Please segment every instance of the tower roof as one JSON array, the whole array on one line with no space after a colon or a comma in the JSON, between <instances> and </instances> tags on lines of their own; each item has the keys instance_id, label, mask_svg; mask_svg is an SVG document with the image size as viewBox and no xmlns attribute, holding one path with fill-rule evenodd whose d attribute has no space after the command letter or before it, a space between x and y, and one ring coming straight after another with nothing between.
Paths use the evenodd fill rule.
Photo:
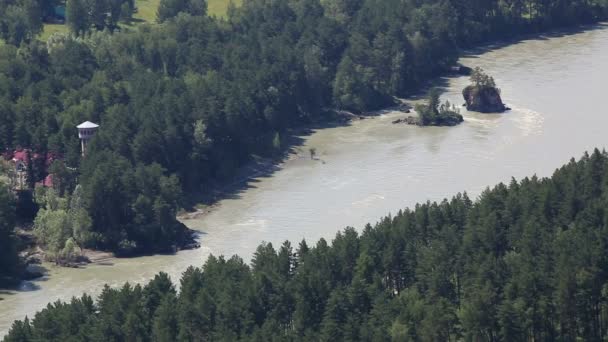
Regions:
<instances>
[{"instance_id":1,"label":"tower roof","mask_svg":"<svg viewBox=\"0 0 608 342\"><path fill-rule=\"evenodd\" d=\"M86 121L77 126L77 128L82 129L86 129L97 128L100 126L96 124L89 121Z\"/></svg>"}]
</instances>

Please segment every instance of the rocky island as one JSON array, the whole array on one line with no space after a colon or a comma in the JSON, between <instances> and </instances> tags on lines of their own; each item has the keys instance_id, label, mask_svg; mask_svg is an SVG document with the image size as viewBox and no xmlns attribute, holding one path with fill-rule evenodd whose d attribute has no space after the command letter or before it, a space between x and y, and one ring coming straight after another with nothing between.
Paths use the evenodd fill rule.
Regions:
<instances>
[{"instance_id":1,"label":"rocky island","mask_svg":"<svg viewBox=\"0 0 608 342\"><path fill-rule=\"evenodd\" d=\"M411 116L393 121L393 124L406 123L404 124L423 126L454 126L463 122L463 118L458 109L448 101L442 104L439 100L440 92L436 87L430 90L428 95L429 99L428 105L422 104L415 105L415 110L418 114L418 117Z\"/></svg>"},{"instance_id":2,"label":"rocky island","mask_svg":"<svg viewBox=\"0 0 608 342\"><path fill-rule=\"evenodd\" d=\"M500 91L496 86L493 77L489 76L480 68L476 67L472 72L470 77L472 84L465 88L462 93L465 101L466 108L471 111L475 111L483 113L501 113L509 109L502 101Z\"/></svg>"}]
</instances>

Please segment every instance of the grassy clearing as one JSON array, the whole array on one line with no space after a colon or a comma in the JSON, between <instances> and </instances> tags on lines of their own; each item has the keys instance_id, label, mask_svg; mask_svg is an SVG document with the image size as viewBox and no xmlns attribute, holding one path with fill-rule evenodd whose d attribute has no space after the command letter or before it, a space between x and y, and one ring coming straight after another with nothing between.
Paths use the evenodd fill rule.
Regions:
<instances>
[{"instance_id":1,"label":"grassy clearing","mask_svg":"<svg viewBox=\"0 0 608 342\"><path fill-rule=\"evenodd\" d=\"M132 23L126 25L131 27L141 23L155 23L157 10L161 0L136 0L137 12L133 17L134 19ZM210 16L225 17L227 12L228 5L231 1L237 6L241 5L243 0L208 0L208 12ZM64 24L44 24L43 31L40 35L39 39L42 41L46 41L51 35L58 32L61 33L68 33L68 26ZM0 39L0 47L3 43Z\"/></svg>"},{"instance_id":2,"label":"grassy clearing","mask_svg":"<svg viewBox=\"0 0 608 342\"><path fill-rule=\"evenodd\" d=\"M138 11L133 17L134 19L132 24L127 26L133 26L145 22L154 23L156 19L156 14L158 6L159 6L160 0L136 0L136 4ZM63 24L43 24L43 32L40 34L39 39L45 42L52 34L57 33L67 33L68 29L67 25ZM0 41L0 45L2 44Z\"/></svg>"},{"instance_id":3,"label":"grassy clearing","mask_svg":"<svg viewBox=\"0 0 608 342\"><path fill-rule=\"evenodd\" d=\"M67 33L68 29L67 25L63 24L44 24L43 28L43 32L40 34L40 38L39 39L44 42L46 42L49 37L53 34L58 32L61 33Z\"/></svg>"},{"instance_id":4,"label":"grassy clearing","mask_svg":"<svg viewBox=\"0 0 608 342\"><path fill-rule=\"evenodd\" d=\"M136 6L138 10L133 16L137 21L141 21L145 22L154 23L156 20L157 9L158 9L161 0L136 0Z\"/></svg>"},{"instance_id":5,"label":"grassy clearing","mask_svg":"<svg viewBox=\"0 0 608 342\"><path fill-rule=\"evenodd\" d=\"M210 16L225 17L227 12L228 5L230 1L231 0L208 0L208 13ZM236 6L240 6L242 4L242 0L232 0L232 1Z\"/></svg>"}]
</instances>

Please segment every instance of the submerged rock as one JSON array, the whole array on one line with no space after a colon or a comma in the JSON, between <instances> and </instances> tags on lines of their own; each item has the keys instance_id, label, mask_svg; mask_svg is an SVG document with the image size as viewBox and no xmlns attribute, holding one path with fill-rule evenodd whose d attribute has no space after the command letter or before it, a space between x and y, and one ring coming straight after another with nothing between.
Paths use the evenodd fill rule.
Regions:
<instances>
[{"instance_id":1,"label":"submerged rock","mask_svg":"<svg viewBox=\"0 0 608 342\"><path fill-rule=\"evenodd\" d=\"M407 116L409 117L402 118L392 121L393 124L400 124L417 125L421 125L420 119L416 117L411 116Z\"/></svg>"},{"instance_id":2,"label":"submerged rock","mask_svg":"<svg viewBox=\"0 0 608 342\"><path fill-rule=\"evenodd\" d=\"M500 92L496 87L480 86L470 85L465 88L462 93L468 110L484 113L501 113L507 110L507 108L501 99Z\"/></svg>"},{"instance_id":3,"label":"submerged rock","mask_svg":"<svg viewBox=\"0 0 608 342\"><path fill-rule=\"evenodd\" d=\"M420 126L456 126L464 121L462 115L455 113L451 113L448 115L444 115L429 123L423 124L422 120L418 117L410 116L392 121L393 124L404 124Z\"/></svg>"},{"instance_id":4,"label":"submerged rock","mask_svg":"<svg viewBox=\"0 0 608 342\"><path fill-rule=\"evenodd\" d=\"M458 113L452 112L449 113L444 115L438 119L432 124L430 125L435 126L455 126L463 122L464 120L463 116Z\"/></svg>"}]
</instances>

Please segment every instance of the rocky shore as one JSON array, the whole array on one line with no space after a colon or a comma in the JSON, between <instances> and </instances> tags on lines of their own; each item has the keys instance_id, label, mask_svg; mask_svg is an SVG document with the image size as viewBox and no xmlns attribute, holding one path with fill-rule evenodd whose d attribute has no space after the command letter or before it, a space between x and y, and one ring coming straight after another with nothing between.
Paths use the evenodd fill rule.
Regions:
<instances>
[{"instance_id":1,"label":"rocky shore","mask_svg":"<svg viewBox=\"0 0 608 342\"><path fill-rule=\"evenodd\" d=\"M492 87L476 86L472 85L466 87L463 91L463 95L467 109L473 111L484 113L501 113L507 111L508 107L503 103L499 89Z\"/></svg>"}]
</instances>

